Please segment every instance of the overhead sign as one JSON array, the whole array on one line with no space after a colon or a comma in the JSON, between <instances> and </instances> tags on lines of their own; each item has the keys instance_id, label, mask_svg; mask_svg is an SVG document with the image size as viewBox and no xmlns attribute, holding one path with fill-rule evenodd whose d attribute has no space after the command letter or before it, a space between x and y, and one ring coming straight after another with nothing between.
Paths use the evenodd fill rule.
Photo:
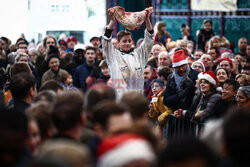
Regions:
<instances>
[{"instance_id":1,"label":"overhead sign","mask_svg":"<svg viewBox=\"0 0 250 167\"><path fill-rule=\"evenodd\" d=\"M237 9L237 0L191 0L191 9L194 10L205 10L222 11L236 11Z\"/></svg>"}]
</instances>

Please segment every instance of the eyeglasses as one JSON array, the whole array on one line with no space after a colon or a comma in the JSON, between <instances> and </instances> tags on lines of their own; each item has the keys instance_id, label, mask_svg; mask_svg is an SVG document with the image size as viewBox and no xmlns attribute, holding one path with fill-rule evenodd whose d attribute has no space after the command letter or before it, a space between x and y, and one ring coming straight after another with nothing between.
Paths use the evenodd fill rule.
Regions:
<instances>
[{"instance_id":1,"label":"eyeglasses","mask_svg":"<svg viewBox=\"0 0 250 167\"><path fill-rule=\"evenodd\" d=\"M204 68L202 66L194 65L193 68L194 68L197 69L195 68L202 69Z\"/></svg>"}]
</instances>

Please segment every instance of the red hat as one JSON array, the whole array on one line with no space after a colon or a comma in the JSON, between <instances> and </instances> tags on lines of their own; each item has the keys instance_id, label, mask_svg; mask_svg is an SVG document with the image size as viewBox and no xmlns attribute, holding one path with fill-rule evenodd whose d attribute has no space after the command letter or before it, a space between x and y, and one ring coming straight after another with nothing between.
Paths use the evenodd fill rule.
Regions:
<instances>
[{"instance_id":1,"label":"red hat","mask_svg":"<svg viewBox=\"0 0 250 167\"><path fill-rule=\"evenodd\" d=\"M97 166L104 167L115 167L125 165L125 164L135 160L139 160L144 159L150 162L154 162L156 158L152 148L148 141L144 138L138 135L127 133L122 133L124 134L119 134L108 137L102 141L100 145L98 147L98 152L97 150L98 156L98 161Z\"/></svg>"},{"instance_id":2,"label":"red hat","mask_svg":"<svg viewBox=\"0 0 250 167\"><path fill-rule=\"evenodd\" d=\"M187 56L186 55L184 51L185 50L179 50L175 52L173 56L172 65L174 67L176 67L180 66L184 64L188 64Z\"/></svg>"},{"instance_id":3,"label":"red hat","mask_svg":"<svg viewBox=\"0 0 250 167\"><path fill-rule=\"evenodd\" d=\"M69 36L66 40L66 44L67 43L70 41L75 41L73 42L77 43L77 39L73 36Z\"/></svg>"},{"instance_id":4,"label":"red hat","mask_svg":"<svg viewBox=\"0 0 250 167\"><path fill-rule=\"evenodd\" d=\"M211 83L212 84L216 86L218 85L218 81L214 72L210 71L211 72L205 72L199 73L198 78L199 80L204 79Z\"/></svg>"},{"instance_id":5,"label":"red hat","mask_svg":"<svg viewBox=\"0 0 250 167\"><path fill-rule=\"evenodd\" d=\"M224 58L220 59L218 63L220 64L221 62L225 60L229 62L232 68L233 68L233 63L231 59L227 58Z\"/></svg>"},{"instance_id":6,"label":"red hat","mask_svg":"<svg viewBox=\"0 0 250 167\"><path fill-rule=\"evenodd\" d=\"M195 63L200 63L202 65L204 73L206 71L206 67L204 62L200 60L196 60L198 61L194 61L191 66L192 70L193 68Z\"/></svg>"}]
</instances>

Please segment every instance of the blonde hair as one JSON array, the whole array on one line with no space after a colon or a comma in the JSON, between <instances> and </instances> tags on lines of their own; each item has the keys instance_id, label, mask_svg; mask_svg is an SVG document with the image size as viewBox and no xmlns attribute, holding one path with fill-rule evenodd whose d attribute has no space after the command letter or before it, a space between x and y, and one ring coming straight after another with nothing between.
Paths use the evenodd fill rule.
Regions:
<instances>
[{"instance_id":1,"label":"blonde hair","mask_svg":"<svg viewBox=\"0 0 250 167\"><path fill-rule=\"evenodd\" d=\"M40 148L38 152L38 157L41 158L50 156L56 158L62 159L63 160L71 166L74 167L80 167L89 166L90 164L90 153L88 149L83 145L79 143L74 142L69 140L63 139L58 140L52 141L54 140L48 141L43 145Z\"/></svg>"}]
</instances>

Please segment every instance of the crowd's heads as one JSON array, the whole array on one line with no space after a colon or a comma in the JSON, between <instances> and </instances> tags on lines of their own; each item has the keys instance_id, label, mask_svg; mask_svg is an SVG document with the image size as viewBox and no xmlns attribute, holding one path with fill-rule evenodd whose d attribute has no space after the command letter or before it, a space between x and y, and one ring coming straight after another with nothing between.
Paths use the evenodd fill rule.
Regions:
<instances>
[{"instance_id":1,"label":"crowd's heads","mask_svg":"<svg viewBox=\"0 0 250 167\"><path fill-rule=\"evenodd\" d=\"M25 73L21 73L17 75L14 75L11 79L10 84L10 88L13 99L18 99L20 100L26 98L27 96L31 96L32 97L36 96L36 81L33 75L31 74Z\"/></svg>"},{"instance_id":2,"label":"crowd's heads","mask_svg":"<svg viewBox=\"0 0 250 167\"><path fill-rule=\"evenodd\" d=\"M234 163L239 165L240 166L249 166L249 161L250 147L249 143L250 137L249 127L250 129L250 116L249 107L244 110L240 110L232 112L229 113L225 119L223 124L224 142L227 155L227 157L231 159Z\"/></svg>"},{"instance_id":3,"label":"crowd's heads","mask_svg":"<svg viewBox=\"0 0 250 167\"><path fill-rule=\"evenodd\" d=\"M216 166L217 160L215 156L210 149L210 148L203 143L197 139L193 138L184 138L186 139L180 138L182 139L178 139L170 141L169 141L167 146L160 156L158 164L158 167L168 167L177 166L181 167L192 166L207 167L211 167Z\"/></svg>"},{"instance_id":4,"label":"crowd's heads","mask_svg":"<svg viewBox=\"0 0 250 167\"><path fill-rule=\"evenodd\" d=\"M124 30L120 31L117 35L117 38L119 42L119 49L122 51L127 52L131 50L133 42L132 36L131 32L130 32L126 30Z\"/></svg>"},{"instance_id":5,"label":"crowd's heads","mask_svg":"<svg viewBox=\"0 0 250 167\"><path fill-rule=\"evenodd\" d=\"M122 97L120 102L126 106L127 106L134 120L142 119L145 115L149 109L148 106L148 102L147 98L143 95L133 92L125 94L123 97Z\"/></svg>"},{"instance_id":6,"label":"crowd's heads","mask_svg":"<svg viewBox=\"0 0 250 167\"><path fill-rule=\"evenodd\" d=\"M250 85L246 85L248 86L242 86L238 89L237 96L237 104L239 108L245 108L250 106Z\"/></svg>"},{"instance_id":7,"label":"crowd's heads","mask_svg":"<svg viewBox=\"0 0 250 167\"><path fill-rule=\"evenodd\" d=\"M204 20L203 23L202 28L206 31L211 31L212 30L212 26L213 26L212 20Z\"/></svg>"},{"instance_id":8,"label":"crowd's heads","mask_svg":"<svg viewBox=\"0 0 250 167\"><path fill-rule=\"evenodd\" d=\"M44 46L45 50L48 50L49 48L49 46L56 46L57 42L56 43L56 38L53 36L50 35L46 36L43 40L43 48Z\"/></svg>"},{"instance_id":9,"label":"crowd's heads","mask_svg":"<svg viewBox=\"0 0 250 167\"><path fill-rule=\"evenodd\" d=\"M82 93L79 91L73 91L71 92L64 92L59 95L58 96L53 109L52 114L52 119L55 126L59 132L60 133L74 128L79 125L83 126L84 124L84 117L83 113L84 109L83 108L84 102Z\"/></svg>"},{"instance_id":10,"label":"crowd's heads","mask_svg":"<svg viewBox=\"0 0 250 167\"><path fill-rule=\"evenodd\" d=\"M175 52L173 56L172 65L173 67L177 67L181 66L185 64L188 64L188 62L186 58L187 58L186 54L185 54L184 50L179 50Z\"/></svg>"},{"instance_id":11,"label":"crowd's heads","mask_svg":"<svg viewBox=\"0 0 250 167\"><path fill-rule=\"evenodd\" d=\"M214 72L201 72L203 73L199 73L198 78L200 80L204 79L208 81L210 83L216 86L218 85L218 81Z\"/></svg>"},{"instance_id":12,"label":"crowd's heads","mask_svg":"<svg viewBox=\"0 0 250 167\"><path fill-rule=\"evenodd\" d=\"M0 135L1 133L0 148L1 152L0 157L0 165L3 166L13 166L13 164L18 162L22 157L25 150L25 141L27 137L27 117L23 114L24 113L12 111L14 112L5 111L1 111L3 112L0 112Z\"/></svg>"},{"instance_id":13,"label":"crowd's heads","mask_svg":"<svg viewBox=\"0 0 250 167\"><path fill-rule=\"evenodd\" d=\"M102 138L118 131L125 130L133 125L132 124L132 118L129 112L122 106L113 101L104 101L97 104L93 109L93 117L94 129L97 134L100 138Z\"/></svg>"},{"instance_id":14,"label":"crowd's heads","mask_svg":"<svg viewBox=\"0 0 250 167\"><path fill-rule=\"evenodd\" d=\"M239 87L239 83L233 79L228 79L224 82L222 92L222 99L226 101L235 101L235 97L238 89Z\"/></svg>"},{"instance_id":15,"label":"crowd's heads","mask_svg":"<svg viewBox=\"0 0 250 167\"><path fill-rule=\"evenodd\" d=\"M206 71L205 64L204 62L200 60L197 60L193 62L191 66L191 68L200 72L205 72Z\"/></svg>"},{"instance_id":16,"label":"crowd's heads","mask_svg":"<svg viewBox=\"0 0 250 167\"><path fill-rule=\"evenodd\" d=\"M68 50L69 49L74 49L74 47L77 43L77 39L73 36L69 36L66 40Z\"/></svg>"},{"instance_id":17,"label":"crowd's heads","mask_svg":"<svg viewBox=\"0 0 250 167\"><path fill-rule=\"evenodd\" d=\"M36 120L36 121L38 125L41 138L42 141L44 141L50 138L54 135L54 130L51 116L52 108L50 101L46 101L40 100L39 102L33 103L31 105L27 110L26 112L28 116Z\"/></svg>"},{"instance_id":18,"label":"crowd's heads","mask_svg":"<svg viewBox=\"0 0 250 167\"><path fill-rule=\"evenodd\" d=\"M161 67L169 67L171 64L171 60L168 53L169 52L163 51L159 53L158 58L158 65Z\"/></svg>"},{"instance_id":19,"label":"crowd's heads","mask_svg":"<svg viewBox=\"0 0 250 167\"><path fill-rule=\"evenodd\" d=\"M216 72L216 76L219 83L220 84L223 84L225 81L226 80L229 78L229 74L227 70L224 68L217 68L215 74ZM219 85L221 86L223 85Z\"/></svg>"},{"instance_id":20,"label":"crowd's heads","mask_svg":"<svg viewBox=\"0 0 250 167\"><path fill-rule=\"evenodd\" d=\"M154 165L156 161L156 156L152 148L152 147L148 141L142 137L138 135L126 133L122 134L119 134L111 136L103 140L103 141L98 148L98 159L97 166L101 167L107 166L111 167L124 166L154 166Z\"/></svg>"},{"instance_id":21,"label":"crowd's heads","mask_svg":"<svg viewBox=\"0 0 250 167\"><path fill-rule=\"evenodd\" d=\"M165 29L166 31L166 23L162 21L159 21L157 25L157 32L161 34L162 34L162 31L163 33Z\"/></svg>"},{"instance_id":22,"label":"crowd's heads","mask_svg":"<svg viewBox=\"0 0 250 167\"><path fill-rule=\"evenodd\" d=\"M161 79L154 79L151 83L152 94L153 93L155 96L164 86L164 81Z\"/></svg>"},{"instance_id":23,"label":"crowd's heads","mask_svg":"<svg viewBox=\"0 0 250 167\"><path fill-rule=\"evenodd\" d=\"M106 85L102 84L99 84L95 85L88 90L85 95L85 107L87 111L88 112L92 112L93 106L94 108L97 104L98 103L104 100L110 100L115 101L116 97L115 90L112 88Z\"/></svg>"},{"instance_id":24,"label":"crowd's heads","mask_svg":"<svg viewBox=\"0 0 250 167\"><path fill-rule=\"evenodd\" d=\"M85 167L92 166L91 158L89 150L85 146L75 142L68 140L64 140L60 139L62 140L57 140L53 141L53 140L46 142L39 150L37 158L38 159L34 162L40 167L43 161L45 164L47 161L47 165L52 166L53 163L51 161L51 165L48 160L49 159L43 159L49 157L53 159L55 164L56 160L57 161L58 165L54 165L54 166L67 167L67 166L74 167ZM59 159L61 163L58 163ZM38 163L40 160L40 164Z\"/></svg>"},{"instance_id":25,"label":"crowd's heads","mask_svg":"<svg viewBox=\"0 0 250 167\"><path fill-rule=\"evenodd\" d=\"M154 70L152 69L154 68L149 65L146 65L144 71L144 79L150 79L153 74Z\"/></svg>"},{"instance_id":26,"label":"crowd's heads","mask_svg":"<svg viewBox=\"0 0 250 167\"><path fill-rule=\"evenodd\" d=\"M16 63L12 65L10 69L10 77L12 77L17 74L22 73L27 73L31 74L32 72L28 64L26 63Z\"/></svg>"},{"instance_id":27,"label":"crowd's heads","mask_svg":"<svg viewBox=\"0 0 250 167\"><path fill-rule=\"evenodd\" d=\"M55 93L59 93L63 91L63 89L62 85L58 82L54 80L49 80L44 83L42 85L39 89L40 92L46 90L51 90L55 92Z\"/></svg>"}]
</instances>

